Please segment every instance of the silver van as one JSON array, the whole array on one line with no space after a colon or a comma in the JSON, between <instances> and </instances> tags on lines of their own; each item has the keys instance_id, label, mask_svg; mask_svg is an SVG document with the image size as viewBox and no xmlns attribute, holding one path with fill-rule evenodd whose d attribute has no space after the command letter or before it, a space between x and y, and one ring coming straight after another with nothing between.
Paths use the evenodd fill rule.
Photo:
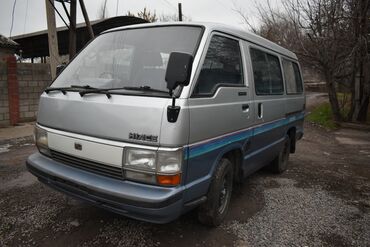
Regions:
<instances>
[{"instance_id":1,"label":"silver van","mask_svg":"<svg viewBox=\"0 0 370 247\"><path fill-rule=\"evenodd\" d=\"M233 185L264 166L269 166L273 172L280 173L287 169L289 154L295 152L296 141L302 137L305 106L305 99L300 68L295 54L256 35L222 25L209 23L173 23L169 24L143 24L113 29L100 34L74 58L41 96L35 133L36 142L39 152L31 155L26 162L29 171L50 187L74 197L131 218L157 223L170 222L189 210L198 209L200 222L215 226L219 225L227 213Z\"/></svg>"}]
</instances>

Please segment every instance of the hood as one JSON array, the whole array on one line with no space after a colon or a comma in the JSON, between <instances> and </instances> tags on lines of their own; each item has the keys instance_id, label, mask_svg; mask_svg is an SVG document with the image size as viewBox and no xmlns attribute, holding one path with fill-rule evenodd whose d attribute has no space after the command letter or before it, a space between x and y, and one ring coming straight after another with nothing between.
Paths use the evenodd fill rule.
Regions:
<instances>
[{"instance_id":1,"label":"hood","mask_svg":"<svg viewBox=\"0 0 370 247\"><path fill-rule=\"evenodd\" d=\"M158 146L160 143L160 133L163 111L168 104L170 99L165 98L123 95L114 95L109 99L103 94L93 94L82 97L76 92L67 92L66 96L59 92L51 92L48 94L44 93L41 95L37 120L40 125L47 127L74 133L113 140L129 142L143 143ZM143 140L143 135L149 140Z\"/></svg>"}]
</instances>

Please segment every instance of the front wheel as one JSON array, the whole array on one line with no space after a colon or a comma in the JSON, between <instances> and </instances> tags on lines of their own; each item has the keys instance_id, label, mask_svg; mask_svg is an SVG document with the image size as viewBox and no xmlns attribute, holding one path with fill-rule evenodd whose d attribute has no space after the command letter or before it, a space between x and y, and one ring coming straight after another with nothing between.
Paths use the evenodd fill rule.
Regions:
<instances>
[{"instance_id":1,"label":"front wheel","mask_svg":"<svg viewBox=\"0 0 370 247\"><path fill-rule=\"evenodd\" d=\"M213 226L217 226L221 224L227 213L228 208L230 201L232 191L233 179L233 166L231 162L227 159L221 159L215 171L207 196L207 200L198 210L198 218L200 222L206 225Z\"/></svg>"}]
</instances>

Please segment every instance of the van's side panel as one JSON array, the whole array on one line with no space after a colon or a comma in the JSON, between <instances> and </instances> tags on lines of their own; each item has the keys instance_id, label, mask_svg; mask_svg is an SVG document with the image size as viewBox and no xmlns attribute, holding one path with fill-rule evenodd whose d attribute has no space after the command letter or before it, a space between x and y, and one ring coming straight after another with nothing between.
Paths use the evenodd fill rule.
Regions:
<instances>
[{"instance_id":1,"label":"van's side panel","mask_svg":"<svg viewBox=\"0 0 370 247\"><path fill-rule=\"evenodd\" d=\"M251 140L250 154L245 156L244 165L244 175L248 175L260 168L273 159L278 153L280 151L282 142L286 132L286 126L284 122L285 114L285 102L286 98L284 92L277 95L258 95L256 92L256 87L253 72L253 66L250 55L251 49L256 49L277 57L279 55L271 51L247 42L248 43L247 56L249 63L251 73L248 75L251 82L251 94L253 95L254 107L255 111L254 116L255 121L254 134Z\"/></svg>"},{"instance_id":2,"label":"van's side panel","mask_svg":"<svg viewBox=\"0 0 370 247\"><path fill-rule=\"evenodd\" d=\"M303 134L303 126L305 106L306 103L304 90L304 86L303 84L302 86L303 91L300 93L292 94L288 94L286 90L286 99L285 103L286 115L290 120L289 128L295 128L296 132L296 138L300 138ZM285 59L290 60L297 64L299 68L298 62L290 59L288 58L282 57L282 59ZM302 85L303 83L303 79L302 75L301 70L299 67ZM283 74L285 83L286 83L286 79L284 73Z\"/></svg>"},{"instance_id":3,"label":"van's side panel","mask_svg":"<svg viewBox=\"0 0 370 247\"><path fill-rule=\"evenodd\" d=\"M191 183L199 179L210 178L216 162L218 161L218 157L230 149L230 145L242 150L252 135L252 130L247 128L252 124L250 113L242 111L242 104L252 104L249 97L250 94L248 88L239 88L225 87L218 90L214 97L208 98L189 99L190 123L190 141L188 159L187 183ZM239 97L238 92L247 92L246 96Z\"/></svg>"},{"instance_id":4,"label":"van's side panel","mask_svg":"<svg viewBox=\"0 0 370 247\"><path fill-rule=\"evenodd\" d=\"M213 95L208 97L190 97L188 100L190 125L187 167L187 191L184 196L186 201L192 198L202 196L207 193L210 180L214 168L220 158L227 152L233 149L237 149L242 151L252 135L252 130L248 129L253 123L253 108L251 98L251 93L247 86L246 68L242 50L241 49L244 82L244 86L223 87L219 87ZM207 50L206 48L199 65L195 79L199 76ZM240 48L243 49L241 41L239 41ZM207 48L210 41L210 38L207 43Z\"/></svg>"}]
</instances>

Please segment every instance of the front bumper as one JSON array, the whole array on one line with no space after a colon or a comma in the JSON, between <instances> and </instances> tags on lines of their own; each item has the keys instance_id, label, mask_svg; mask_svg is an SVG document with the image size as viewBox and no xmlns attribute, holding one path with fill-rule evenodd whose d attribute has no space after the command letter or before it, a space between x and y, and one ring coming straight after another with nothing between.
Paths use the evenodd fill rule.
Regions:
<instances>
[{"instance_id":1,"label":"front bumper","mask_svg":"<svg viewBox=\"0 0 370 247\"><path fill-rule=\"evenodd\" d=\"M128 217L154 223L167 223L175 219L180 216L183 210L183 187L162 187L137 183L125 180L114 179L71 167L56 161L38 153L35 153L28 158L26 162L28 170L42 182L53 188L78 199L81 199L97 206L120 214Z\"/></svg>"}]
</instances>

